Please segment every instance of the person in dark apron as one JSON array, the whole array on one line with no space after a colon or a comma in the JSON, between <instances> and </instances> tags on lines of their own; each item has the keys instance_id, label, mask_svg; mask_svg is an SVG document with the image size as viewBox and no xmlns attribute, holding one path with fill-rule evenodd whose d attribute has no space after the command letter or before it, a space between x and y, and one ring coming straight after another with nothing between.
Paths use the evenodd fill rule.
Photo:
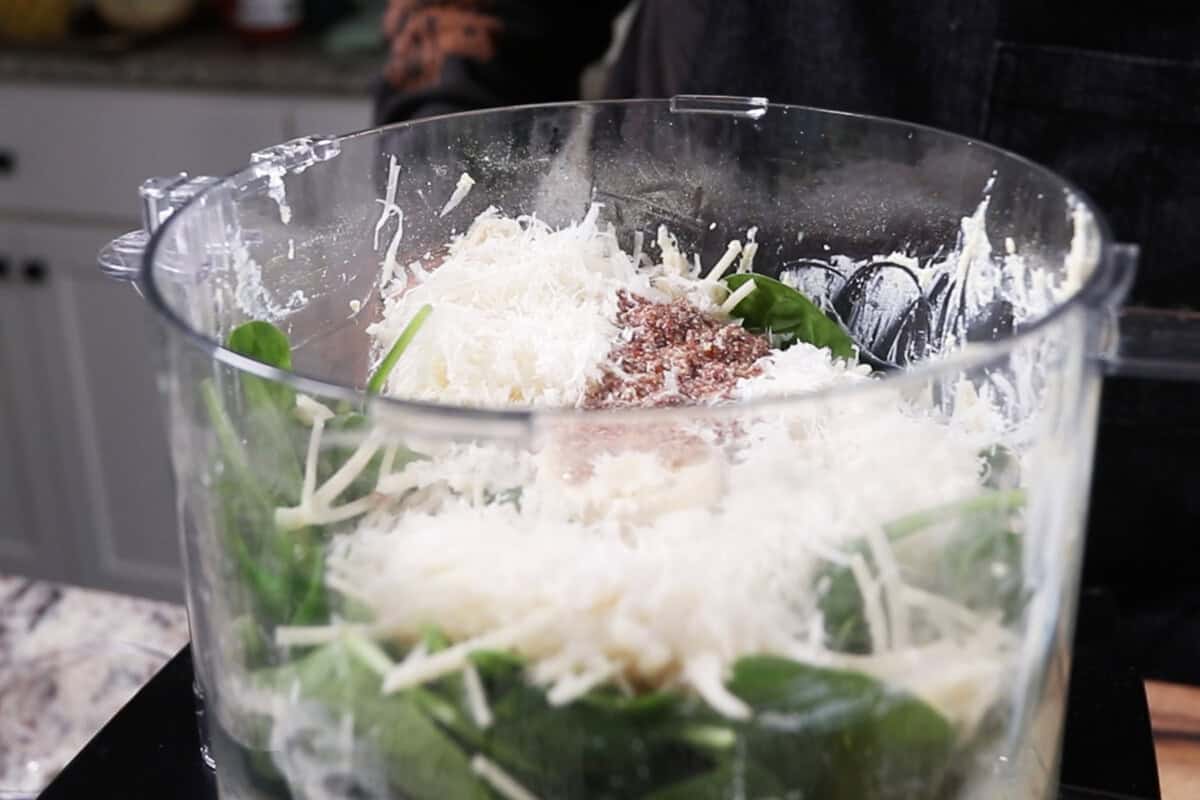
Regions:
<instances>
[{"instance_id":1,"label":"person in dark apron","mask_svg":"<svg viewBox=\"0 0 1200 800\"><path fill-rule=\"evenodd\" d=\"M765 96L775 101L892 117L946 129L1018 152L1074 181L1103 208L1118 240L1140 244L1142 257L1131 303L1158 308L1200 309L1200 15L1191 3L1170 0L1074 3L1028 0L642 0L608 82L610 97L668 97L679 93ZM1085 590L1107 594L1118 610L1116 633L1128 658L1148 676L1200 685L1200 390L1193 384L1110 378L1105 384L1084 571ZM608 48L612 21L627 3L622 0L556 1L478 0L391 0L384 24L392 48L375 96L379 123L495 106L577 98L580 73Z\"/></svg>"}]
</instances>

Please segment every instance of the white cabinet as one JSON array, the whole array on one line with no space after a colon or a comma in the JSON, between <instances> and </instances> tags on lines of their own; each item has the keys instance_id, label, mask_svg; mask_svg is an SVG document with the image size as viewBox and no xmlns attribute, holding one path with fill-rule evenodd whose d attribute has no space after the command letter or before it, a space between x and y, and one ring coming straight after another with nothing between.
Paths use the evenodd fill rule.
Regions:
<instances>
[{"instance_id":1,"label":"white cabinet","mask_svg":"<svg viewBox=\"0 0 1200 800\"><path fill-rule=\"evenodd\" d=\"M252 152L300 135L352 133L371 125L371 105L368 98L325 99L88 88L0 85L0 151L7 163L0 174L0 213L9 212L83 216L92 221L136 221L139 213L134 190L143 178L185 171L194 175L225 175L246 164Z\"/></svg>"},{"instance_id":2,"label":"white cabinet","mask_svg":"<svg viewBox=\"0 0 1200 800\"><path fill-rule=\"evenodd\" d=\"M57 578L80 584L178 600L181 590L173 488L161 405L158 398L147 308L131 287L103 278L93 267L96 250L121 229L80 225L24 223L9 236L16 242L18 275L0 286L0 352L15 364L6 364L5 401L16 413L5 407L6 431L20 451L3 459L5 472L0 472L0 492L13 494L21 531L10 536L17 543L0 552L0 569ZM22 273L29 264L39 267L41 277L32 281Z\"/></svg>"},{"instance_id":3,"label":"white cabinet","mask_svg":"<svg viewBox=\"0 0 1200 800\"><path fill-rule=\"evenodd\" d=\"M139 213L135 190L142 178L180 173L225 175L247 162L252 151L286 140L286 121L290 102L278 98L98 89L49 88L38 86L0 86L0 151L6 152L12 164L8 176L0 176L0 211L89 217L94 219L137 221Z\"/></svg>"},{"instance_id":4,"label":"white cabinet","mask_svg":"<svg viewBox=\"0 0 1200 800\"><path fill-rule=\"evenodd\" d=\"M40 265L30 261L22 251L14 226L0 222L0 570L59 580L77 571L77 562L64 537L69 536L70 518L61 497L71 489L64 482L57 464L63 449L54 416L46 413L51 372L56 368L55 357L62 349L61 335L43 320L53 312L54 300L41 283L25 278L26 270L35 278Z\"/></svg>"},{"instance_id":5,"label":"white cabinet","mask_svg":"<svg viewBox=\"0 0 1200 800\"><path fill-rule=\"evenodd\" d=\"M337 100L10 86L0 86L0 154L9 157L11 169L0 160L0 268L0 330L0 572L25 574L166 599L180 599L182 589L174 494L162 405L156 386L157 328L149 319L150 311L131 286L103 278L95 267L95 254L104 243L138 224L137 185L146 177L186 172L224 175L246 164L252 151L302 134L347 132L368 126L371 108L367 97Z\"/></svg>"}]
</instances>

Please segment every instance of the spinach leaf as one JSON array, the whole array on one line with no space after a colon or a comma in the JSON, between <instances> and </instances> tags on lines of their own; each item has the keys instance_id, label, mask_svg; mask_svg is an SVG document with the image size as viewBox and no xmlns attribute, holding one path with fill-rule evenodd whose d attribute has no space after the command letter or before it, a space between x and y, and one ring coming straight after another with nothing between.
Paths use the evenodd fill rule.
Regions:
<instances>
[{"instance_id":1,"label":"spinach leaf","mask_svg":"<svg viewBox=\"0 0 1200 800\"><path fill-rule=\"evenodd\" d=\"M280 624L307 624L320 621L328 615L328 597L324 584L324 538L322 529L310 528L287 532L277 530L273 516L276 508L297 503L303 476L300 453L308 434L292 415L295 397L289 386L240 373L232 391L223 397L212 380L204 382L200 391L218 446L213 476L217 504L215 517L238 580L245 592L238 609L248 613L259 631L241 630L245 641L266 637L268 629ZM285 370L291 366L290 346L284 334L267 322L251 322L234 329L228 340L229 349ZM249 647L244 652L250 663L260 663L266 655L261 647ZM240 411L236 422L227 409L236 408Z\"/></svg>"},{"instance_id":2,"label":"spinach leaf","mask_svg":"<svg viewBox=\"0 0 1200 800\"><path fill-rule=\"evenodd\" d=\"M854 357L856 348L854 341L840 325L827 317L823 311L801 293L775 279L757 273L737 273L723 279L730 290L735 291L748 281L754 281L756 288L732 310L732 316L742 319L745 327L753 332L770 333L776 346L785 348L798 341L829 349L836 356L849 359Z\"/></svg>"},{"instance_id":3,"label":"spinach leaf","mask_svg":"<svg viewBox=\"0 0 1200 800\"><path fill-rule=\"evenodd\" d=\"M954 730L940 714L913 696L889 690L874 679L860 673L816 667L769 655L741 658L735 665L729 689L753 708L756 718L743 726L744 753L749 763L764 765L787 789L802 796L854 800L934 796L953 752Z\"/></svg>"},{"instance_id":4,"label":"spinach leaf","mask_svg":"<svg viewBox=\"0 0 1200 800\"><path fill-rule=\"evenodd\" d=\"M687 711L676 698L657 697L644 706L635 703L625 708L610 702L612 698L582 700L563 706L551 706L543 692L519 678L504 687L488 682L494 722L484 734L483 746L491 759L499 763L539 797L590 797L613 798L635 797L714 768L715 759L680 737L680 725Z\"/></svg>"},{"instance_id":5,"label":"spinach leaf","mask_svg":"<svg viewBox=\"0 0 1200 800\"><path fill-rule=\"evenodd\" d=\"M781 783L775 773L744 757L738 762L731 760L710 771L673 784L644 796L644 800L728 800L735 797L747 800L765 800L769 798L808 797L789 793L787 786Z\"/></svg>"},{"instance_id":6,"label":"spinach leaf","mask_svg":"<svg viewBox=\"0 0 1200 800\"><path fill-rule=\"evenodd\" d=\"M256 556L264 531L273 530L274 507L270 495L262 486L250 466L250 459L212 381L204 381L199 389L217 441L215 494L217 498L216 518L227 552L231 553L237 573L252 599L253 616L263 621L277 623L287 620L286 590L280 576L267 569Z\"/></svg>"},{"instance_id":7,"label":"spinach leaf","mask_svg":"<svg viewBox=\"0 0 1200 800\"><path fill-rule=\"evenodd\" d=\"M674 692L660 691L647 692L630 696L610 687L602 687L585 694L579 702L589 705L599 710L618 715L625 715L632 719L648 719L671 711L681 703L681 697Z\"/></svg>"},{"instance_id":8,"label":"spinach leaf","mask_svg":"<svg viewBox=\"0 0 1200 800\"><path fill-rule=\"evenodd\" d=\"M849 568L840 566L833 566L824 571L822 579L826 581L818 605L823 617L827 647L836 652L856 654L868 654L871 650L872 642L864 611L863 597L858 582Z\"/></svg>"},{"instance_id":9,"label":"spinach leaf","mask_svg":"<svg viewBox=\"0 0 1200 800\"><path fill-rule=\"evenodd\" d=\"M252 321L238 326L229 335L227 345L233 351L280 369L291 369L292 363L290 344L285 334L271 323L263 321Z\"/></svg>"},{"instance_id":10,"label":"spinach leaf","mask_svg":"<svg viewBox=\"0 0 1200 800\"><path fill-rule=\"evenodd\" d=\"M956 519L970 521L996 514L1008 514L1022 508L1025 502L1025 492L1019 489L983 492L966 500L953 502L905 515L884 525L884 529L891 541L896 542L920 531L926 530L936 524Z\"/></svg>"},{"instance_id":11,"label":"spinach leaf","mask_svg":"<svg viewBox=\"0 0 1200 800\"><path fill-rule=\"evenodd\" d=\"M480 650L468 656L480 676L495 720L488 729L477 728L468 712L460 674L444 678L422 688L427 694L418 700L447 733L469 750L481 752L515 777L539 797L637 797L653 789L712 769L714 760L702 750L721 737L699 724L689 723L688 709L679 696L662 691L628 697L609 687L594 690L567 706L551 706L542 690L528 684L525 674L526 662L519 655L505 651ZM425 634L426 647L435 648L445 643L440 631L431 627Z\"/></svg>"},{"instance_id":12,"label":"spinach leaf","mask_svg":"<svg viewBox=\"0 0 1200 800\"><path fill-rule=\"evenodd\" d=\"M346 643L334 643L285 666L258 672L265 687L321 703L336 715L352 714L356 734L376 747L392 786L407 797L491 797L490 790L470 772L470 754L480 753L499 765L537 796L678 800L700 798L805 796L851 800L887 800L934 794L948 765L954 733L942 717L914 697L890 691L864 674L813 667L777 657L750 657L737 661L728 688L754 708L755 719L736 723L667 691L628 697L607 686L565 706L551 706L543 692L526 682L524 659L503 651L478 651L469 656L485 684L495 722L485 730L478 729L467 712L459 674L393 695L379 695L380 679ZM441 633L432 627L427 633L431 648L444 644Z\"/></svg>"},{"instance_id":13,"label":"spinach leaf","mask_svg":"<svg viewBox=\"0 0 1200 800\"><path fill-rule=\"evenodd\" d=\"M1020 521L1016 514L1024 504L1024 491L1017 489L985 492L972 498L905 515L884 525L884 532L894 546L919 534L944 532L937 541L911 551L922 555L920 561L897 548L896 553L904 579L975 610L1002 609L1007 620L1016 616L1023 601L1021 571L1022 537L1014 530ZM830 566L818 580L826 584L818 605L824 617L828 647L841 652L869 653L871 645L860 588L848 567ZM867 547L856 548L869 564L874 563Z\"/></svg>"},{"instance_id":14,"label":"spinach leaf","mask_svg":"<svg viewBox=\"0 0 1200 800\"><path fill-rule=\"evenodd\" d=\"M396 363L407 348L431 312L433 307L426 303L416 313L403 330L382 361L375 372L370 378L367 385L367 393L372 394L378 394L385 386L389 375Z\"/></svg>"},{"instance_id":15,"label":"spinach leaf","mask_svg":"<svg viewBox=\"0 0 1200 800\"><path fill-rule=\"evenodd\" d=\"M436 653L450 646L450 641L441 629L435 625L425 625L422 634L422 642L430 653Z\"/></svg>"},{"instance_id":16,"label":"spinach leaf","mask_svg":"<svg viewBox=\"0 0 1200 800\"><path fill-rule=\"evenodd\" d=\"M229 335L226 345L232 351L282 370L292 370L291 347L286 335L272 324L264 321L252 321L238 326ZM289 386L277 382L264 380L254 376L242 375L243 389L250 402L271 402L284 409L290 409L294 402L294 392Z\"/></svg>"},{"instance_id":17,"label":"spinach leaf","mask_svg":"<svg viewBox=\"0 0 1200 800\"><path fill-rule=\"evenodd\" d=\"M333 643L282 667L261 671L256 677L261 686L286 694L297 688L301 698L318 703L337 715L350 714L356 735L374 746L387 774L388 782L403 796L416 800L440 800L447 797L484 800L492 797L491 792L471 771L467 754L452 741L425 712L413 691L381 695L381 679L342 643Z\"/></svg>"},{"instance_id":18,"label":"spinach leaf","mask_svg":"<svg viewBox=\"0 0 1200 800\"><path fill-rule=\"evenodd\" d=\"M295 401L294 391L285 384L239 372L238 379L243 399L243 429L247 434L255 472L281 505L293 505L298 502L302 476L302 460L299 453L303 445L303 436L291 414ZM279 369L290 370L292 365L291 350L286 335L272 324L262 321L251 321L232 330L227 341L228 349Z\"/></svg>"},{"instance_id":19,"label":"spinach leaf","mask_svg":"<svg viewBox=\"0 0 1200 800\"><path fill-rule=\"evenodd\" d=\"M509 651L491 650L476 650L469 654L468 658L476 668L485 686L489 688L489 693L503 691L513 682L522 678L526 663L522 657Z\"/></svg>"}]
</instances>

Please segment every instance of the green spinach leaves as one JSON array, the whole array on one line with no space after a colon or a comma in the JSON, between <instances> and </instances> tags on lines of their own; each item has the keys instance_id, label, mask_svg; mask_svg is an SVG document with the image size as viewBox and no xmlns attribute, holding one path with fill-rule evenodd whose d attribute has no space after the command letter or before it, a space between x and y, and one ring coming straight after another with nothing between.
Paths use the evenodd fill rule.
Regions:
<instances>
[{"instance_id":1,"label":"green spinach leaves","mask_svg":"<svg viewBox=\"0 0 1200 800\"><path fill-rule=\"evenodd\" d=\"M775 279L756 273L736 273L723 279L730 290L735 291L749 281L753 281L756 288L733 308L731 315L742 320L745 327L752 332L770 334L773 346L785 348L797 342L805 342L818 347L827 348L838 358L854 358L856 346L852 338L839 324L828 318L820 308L798 291Z\"/></svg>"},{"instance_id":2,"label":"green spinach leaves","mask_svg":"<svg viewBox=\"0 0 1200 800\"><path fill-rule=\"evenodd\" d=\"M1021 566L1023 539L1020 533L1020 513L1026 497L1020 489L987 490L974 497L902 516L883 526L883 532L894 551L904 581L975 611L999 611L1007 622L1018 616L1024 601ZM824 618L827 645L836 651L863 654L873 649L866 623L861 588L848 566L830 566L820 577L824 584L819 606ZM856 548L869 567L875 564L866 544Z\"/></svg>"},{"instance_id":3,"label":"green spinach leaves","mask_svg":"<svg viewBox=\"0 0 1200 800\"><path fill-rule=\"evenodd\" d=\"M301 700L320 703L337 718L350 714L356 732L384 763L391 788L414 800L448 797L497 797L468 767L474 755L486 757L538 797L670 799L797 796L858 800L885 800L934 795L954 753L954 731L943 717L916 697L891 691L867 675L810 666L776 656L747 657L736 662L727 688L751 706L755 717L741 722L718 716L699 701L666 691L627 696L606 686L562 707L549 704L544 692L526 682L524 660L507 652L479 651L469 657L485 688L494 722L479 729L468 711L460 673L412 689L381 696L379 674L346 642L336 642L313 651L284 666L260 672L259 684Z\"/></svg>"},{"instance_id":4,"label":"green spinach leaves","mask_svg":"<svg viewBox=\"0 0 1200 800\"><path fill-rule=\"evenodd\" d=\"M432 305L425 304L416 313L403 330L368 381L367 390L368 394L378 394L386 385L387 379L396 363L403 354L432 311Z\"/></svg>"}]
</instances>

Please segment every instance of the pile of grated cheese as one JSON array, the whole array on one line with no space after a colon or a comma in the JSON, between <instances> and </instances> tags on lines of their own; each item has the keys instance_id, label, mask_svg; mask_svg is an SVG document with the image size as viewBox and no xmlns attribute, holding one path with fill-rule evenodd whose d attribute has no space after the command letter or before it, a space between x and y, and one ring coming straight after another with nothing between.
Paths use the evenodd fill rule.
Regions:
<instances>
[{"instance_id":1,"label":"pile of grated cheese","mask_svg":"<svg viewBox=\"0 0 1200 800\"><path fill-rule=\"evenodd\" d=\"M477 218L464 236L451 243L444 261L431 270L416 262L408 267L409 279L403 290L386 298L383 318L368 331L387 349L422 306L429 302L435 310L390 376L385 393L401 397L475 406L578 406L589 383L595 379L618 331L614 323L618 288L642 294L650 291L649 279L619 247L614 234L597 225L598 207L593 207L580 223L554 232L535 218L505 218L493 207Z\"/></svg>"},{"instance_id":2,"label":"pile of grated cheese","mask_svg":"<svg viewBox=\"0 0 1200 800\"><path fill-rule=\"evenodd\" d=\"M996 443L1005 422L985 399L961 403L970 420L946 422L896 389L882 385L800 403L749 407L706 417L702 409L671 420L598 422L589 414L548 423L527 449L485 442L422 442L427 458L391 470L388 455L374 495L352 513L358 520L336 539L328 560L328 584L375 614L360 633L413 648L404 662L384 665L384 690L395 691L470 667L466 656L474 649L513 649L531 661L529 679L547 689L550 703L567 703L599 685L692 690L722 714L743 719L750 710L724 687L732 664L743 655L778 654L812 663L860 669L920 695L965 730L975 726L996 696L1016 643L998 622L904 584L881 527L901 515L979 493L980 450ZM680 255L668 233L659 232L657 262L624 253L593 207L579 224L553 231L533 218L506 218L492 208L479 217L434 270L412 265L371 331L384 351L425 303L434 309L391 375L385 391L396 396L470 405L577 406L620 333L614 322L619 289L654 299L687 296L717 315L725 298L714 282L744 248L731 244L724 262L707 271ZM789 396L855 386L871 379L867 368L832 358L829 351L801 343L761 359L761 373L736 385L733 400ZM873 648L871 656L840 655L825 648L816 577L830 564L850 567L862 591ZM347 628L277 630L281 644L308 644L341 636ZM418 644L431 624L457 644L431 655ZM369 438L352 461L364 466L374 452L399 445ZM913 618L919 614L938 636L915 640ZM306 496L333 498L337 493L312 487ZM869 568L858 547L865 541L875 566ZM486 698L475 697L480 718L486 718Z\"/></svg>"}]
</instances>

